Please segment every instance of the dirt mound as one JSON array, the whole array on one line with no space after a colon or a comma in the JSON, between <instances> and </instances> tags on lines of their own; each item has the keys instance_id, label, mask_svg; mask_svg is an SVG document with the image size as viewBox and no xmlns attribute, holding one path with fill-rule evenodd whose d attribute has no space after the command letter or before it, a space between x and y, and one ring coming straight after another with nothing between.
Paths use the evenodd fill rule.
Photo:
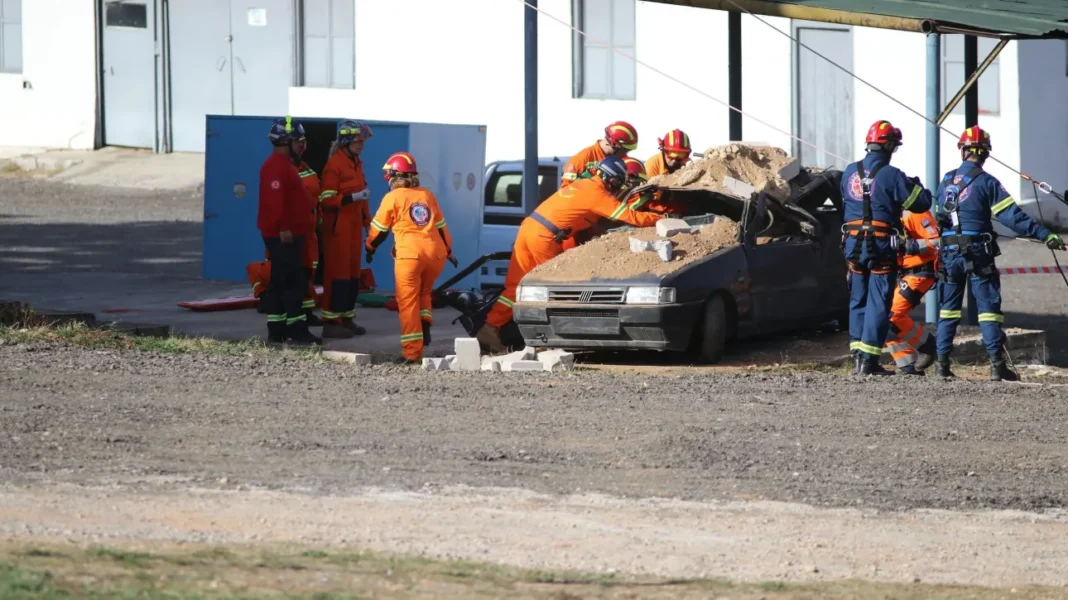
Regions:
<instances>
[{"instance_id":1,"label":"dirt mound","mask_svg":"<svg viewBox=\"0 0 1068 600\"><path fill-rule=\"evenodd\" d=\"M707 149L703 157L688 164L674 174L664 174L651 178L649 182L668 187L706 188L722 193L732 193L723 184L724 177L731 177L752 185L758 192L765 188L771 194L783 200L787 199L792 192L791 185L778 175L779 171L794 160L781 148L766 146L751 146L736 143Z\"/></svg>"},{"instance_id":2,"label":"dirt mound","mask_svg":"<svg viewBox=\"0 0 1068 600\"><path fill-rule=\"evenodd\" d=\"M550 281L576 281L624 279L642 274L665 275L727 246L736 245L739 228L737 223L722 218L709 225L702 226L696 233L679 233L670 238L674 245L674 259L670 262L663 262L655 252L631 253L629 240L632 236L644 240L661 239L654 228L647 228L610 232L536 267L531 273L539 278Z\"/></svg>"}]
</instances>

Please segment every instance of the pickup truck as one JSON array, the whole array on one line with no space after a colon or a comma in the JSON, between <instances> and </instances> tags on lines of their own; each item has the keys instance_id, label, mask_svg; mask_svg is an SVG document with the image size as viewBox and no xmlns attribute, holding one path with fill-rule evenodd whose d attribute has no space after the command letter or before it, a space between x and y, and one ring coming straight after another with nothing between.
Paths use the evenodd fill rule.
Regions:
<instances>
[{"instance_id":1,"label":"pickup truck","mask_svg":"<svg viewBox=\"0 0 1068 600\"><path fill-rule=\"evenodd\" d=\"M577 278L573 280L541 279L535 271L520 281L513 317L527 346L578 349L639 349L687 352L703 362L717 362L733 339L820 327L835 321L839 328L848 327L848 296L845 261L839 248L842 200L839 190L841 171L803 172L808 182L785 204L763 195L747 200L703 189L659 187L652 183L631 191L632 195L655 190L682 200L694 209L684 220L696 226L718 219L728 219L740 224L737 245L726 247L661 277L646 272L616 280Z\"/></svg>"},{"instance_id":2,"label":"pickup truck","mask_svg":"<svg viewBox=\"0 0 1068 600\"><path fill-rule=\"evenodd\" d=\"M482 255L500 252L511 252L520 224L539 204L557 191L560 185L563 167L568 159L564 157L541 157L539 161L539 194L536 203L525 207L522 200L523 160L493 162L487 165L485 175L485 193L482 231L480 243ZM498 289L503 287L508 265L507 260L489 262L481 267L482 289Z\"/></svg>"}]
</instances>

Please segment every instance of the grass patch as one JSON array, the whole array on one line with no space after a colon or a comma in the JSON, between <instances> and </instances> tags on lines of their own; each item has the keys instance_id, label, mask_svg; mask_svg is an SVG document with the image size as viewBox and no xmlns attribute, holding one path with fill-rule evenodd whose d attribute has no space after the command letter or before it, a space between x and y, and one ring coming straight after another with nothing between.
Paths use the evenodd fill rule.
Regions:
<instances>
[{"instance_id":1,"label":"grass patch","mask_svg":"<svg viewBox=\"0 0 1068 600\"><path fill-rule=\"evenodd\" d=\"M777 581L754 584L735 584L717 580L638 578L615 574L523 569L481 562L396 556L369 552L327 551L316 549L253 549L245 547L159 547L150 552L115 547L27 546L10 543L0 546L0 598L141 598L150 600L166 598L275 598L330 599L353 598L511 598L530 599L705 598L710 597L786 599L848 599L871 600L887 598L985 599L1006 597L1010 590L962 586L869 583L858 581L796 584ZM1068 598L1068 588L1014 588L1012 598Z\"/></svg>"}]
</instances>

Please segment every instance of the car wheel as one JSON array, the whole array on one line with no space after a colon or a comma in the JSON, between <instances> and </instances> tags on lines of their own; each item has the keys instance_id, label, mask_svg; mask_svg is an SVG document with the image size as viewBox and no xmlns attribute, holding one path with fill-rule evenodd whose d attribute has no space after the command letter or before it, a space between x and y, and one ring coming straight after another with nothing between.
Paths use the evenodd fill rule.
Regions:
<instances>
[{"instance_id":1,"label":"car wheel","mask_svg":"<svg viewBox=\"0 0 1068 600\"><path fill-rule=\"evenodd\" d=\"M699 351L699 357L703 362L712 363L718 362L724 351L728 335L727 312L723 297L715 294L706 304L704 309L702 333Z\"/></svg>"}]
</instances>

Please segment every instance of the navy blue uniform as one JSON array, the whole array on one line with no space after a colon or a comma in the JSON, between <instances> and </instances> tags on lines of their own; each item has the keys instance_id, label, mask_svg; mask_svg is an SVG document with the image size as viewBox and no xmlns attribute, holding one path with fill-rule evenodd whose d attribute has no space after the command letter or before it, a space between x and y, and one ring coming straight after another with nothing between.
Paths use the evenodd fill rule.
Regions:
<instances>
[{"instance_id":1,"label":"navy blue uniform","mask_svg":"<svg viewBox=\"0 0 1068 600\"><path fill-rule=\"evenodd\" d=\"M1019 236L1048 241L1050 231L1033 220L1017 206L1011 195L995 177L981 170L976 162L966 161L958 169L946 173L937 190L937 216L941 235L941 279L939 285L941 304L937 332L937 351L939 355L949 355L960 319L964 293L969 275L979 311L978 319L988 354L996 357L1003 343L1000 279L994 260L1000 253L994 237L991 219L995 217ZM947 192L956 196L959 233L951 220L951 212L946 205Z\"/></svg>"},{"instance_id":2,"label":"navy blue uniform","mask_svg":"<svg viewBox=\"0 0 1068 600\"><path fill-rule=\"evenodd\" d=\"M876 357L880 355L889 329L889 313L896 281L897 253L891 243L895 231L902 231L900 216L903 210L922 212L930 210L933 196L920 183L918 178L907 178L903 172L889 164L891 158L883 152L868 152L861 162L865 179L870 179L870 215L865 215L862 177L855 163L850 165L844 171L841 184L845 224L843 250L849 266L850 311L849 326L852 350ZM870 226L864 227L865 216L870 217Z\"/></svg>"}]
</instances>

